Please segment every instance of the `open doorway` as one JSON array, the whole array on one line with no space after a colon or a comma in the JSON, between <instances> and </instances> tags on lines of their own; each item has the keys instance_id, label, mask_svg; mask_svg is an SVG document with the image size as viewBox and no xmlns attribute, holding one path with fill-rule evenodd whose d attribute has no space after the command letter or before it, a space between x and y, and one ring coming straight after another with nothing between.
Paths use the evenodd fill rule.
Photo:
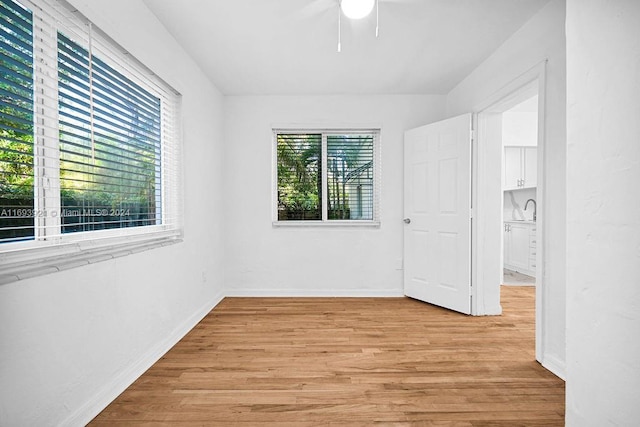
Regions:
<instances>
[{"instance_id":1,"label":"open doorway","mask_svg":"<svg viewBox=\"0 0 640 427\"><path fill-rule=\"evenodd\" d=\"M501 113L502 129L501 135L502 145L503 240L503 286L536 286L537 222L537 180L538 106L539 98L537 93ZM524 91L523 95L528 96L530 91Z\"/></svg>"},{"instance_id":2,"label":"open doorway","mask_svg":"<svg viewBox=\"0 0 640 427\"><path fill-rule=\"evenodd\" d=\"M543 164L544 154L544 62L505 87L477 108L477 144L474 148L475 180L473 187L474 220L473 247L475 255L472 261L472 276L475 280L474 289L474 313L481 315L501 314L500 294L502 285L532 286L535 297L535 322L536 360L542 360L544 336L545 331L543 317L545 302L543 265L544 187Z\"/></svg>"}]
</instances>

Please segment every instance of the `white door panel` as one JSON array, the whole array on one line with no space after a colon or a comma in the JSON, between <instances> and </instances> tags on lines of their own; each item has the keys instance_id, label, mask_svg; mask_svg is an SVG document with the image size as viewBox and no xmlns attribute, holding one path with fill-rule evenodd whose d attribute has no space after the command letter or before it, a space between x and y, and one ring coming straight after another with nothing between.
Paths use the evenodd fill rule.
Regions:
<instances>
[{"instance_id":1,"label":"white door panel","mask_svg":"<svg viewBox=\"0 0 640 427\"><path fill-rule=\"evenodd\" d=\"M405 159L404 163L405 197L404 205L405 217L411 221L405 225L404 234L405 269L404 283L405 295L468 314L470 313L470 268L471 260L470 223L471 177L471 115L464 115L407 131L405 135Z\"/></svg>"}]
</instances>

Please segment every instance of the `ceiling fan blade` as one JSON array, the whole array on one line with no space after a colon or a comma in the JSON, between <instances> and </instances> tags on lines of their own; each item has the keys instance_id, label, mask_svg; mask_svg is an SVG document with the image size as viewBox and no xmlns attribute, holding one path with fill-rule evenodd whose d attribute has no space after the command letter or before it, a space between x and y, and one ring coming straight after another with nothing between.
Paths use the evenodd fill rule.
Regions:
<instances>
[{"instance_id":1,"label":"ceiling fan blade","mask_svg":"<svg viewBox=\"0 0 640 427\"><path fill-rule=\"evenodd\" d=\"M303 7L294 11L295 17L303 19L314 18L323 15L327 14L329 12L336 12L338 5L338 0L312 0Z\"/></svg>"}]
</instances>

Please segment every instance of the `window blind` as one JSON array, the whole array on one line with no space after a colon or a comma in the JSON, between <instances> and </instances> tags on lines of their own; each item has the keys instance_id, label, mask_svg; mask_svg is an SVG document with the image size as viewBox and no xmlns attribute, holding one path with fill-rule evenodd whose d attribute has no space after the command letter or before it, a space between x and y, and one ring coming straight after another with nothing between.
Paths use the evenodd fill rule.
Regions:
<instances>
[{"instance_id":1,"label":"window blind","mask_svg":"<svg viewBox=\"0 0 640 427\"><path fill-rule=\"evenodd\" d=\"M0 1L0 26L3 36L0 41L0 242L14 241L32 238L34 234L34 195L33 110L33 24L31 11L14 2Z\"/></svg>"},{"instance_id":2,"label":"window blind","mask_svg":"<svg viewBox=\"0 0 640 427\"><path fill-rule=\"evenodd\" d=\"M373 220L374 202L374 134L347 134L327 135L328 215L328 219L333 220L355 219L360 220Z\"/></svg>"},{"instance_id":3,"label":"window blind","mask_svg":"<svg viewBox=\"0 0 640 427\"><path fill-rule=\"evenodd\" d=\"M60 148L60 180L62 233L69 232L161 224L161 137L160 132L161 100L63 34L58 32L58 72Z\"/></svg>"},{"instance_id":4,"label":"window blind","mask_svg":"<svg viewBox=\"0 0 640 427\"><path fill-rule=\"evenodd\" d=\"M9 13L14 9L21 13L21 22L31 22L33 27L29 32L23 23L24 42L7 38L2 46L3 62L7 56L24 66L24 81L31 74L31 86L23 86L31 94L31 105L20 104L15 96L2 98L3 118L5 113L5 102L26 115L20 128L25 142L16 154L30 154L32 160L24 162L25 190L28 186L33 194L24 196L24 203L31 203L32 215L12 219L15 224L0 219L0 243L27 237L34 241L35 247L106 238L150 235L156 233L175 235L181 232L182 216L180 118L180 97L175 91L63 0L1 0L2 26L15 21ZM0 252L19 250L24 246L0 245ZM21 53L21 61L6 54L16 50ZM2 190L0 210L10 203L2 200L5 194ZM8 152L3 138L1 153ZM29 39L32 43L31 58L28 53ZM26 222L19 228L15 223Z\"/></svg>"}]
</instances>

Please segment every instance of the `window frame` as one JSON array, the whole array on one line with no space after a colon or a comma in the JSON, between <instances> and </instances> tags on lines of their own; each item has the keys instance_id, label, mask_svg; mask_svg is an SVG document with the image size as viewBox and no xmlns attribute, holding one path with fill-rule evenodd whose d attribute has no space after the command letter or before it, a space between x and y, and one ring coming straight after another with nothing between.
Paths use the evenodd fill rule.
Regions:
<instances>
[{"instance_id":1,"label":"window frame","mask_svg":"<svg viewBox=\"0 0 640 427\"><path fill-rule=\"evenodd\" d=\"M33 65L34 85L34 212L47 212L47 216L34 215L34 235L31 240L0 243L0 284L100 261L182 241L183 234L182 185L181 97L179 93L88 20L64 0L48 0L44 1L16 0L32 12L34 61ZM162 204L160 224L65 233L61 232L60 217L60 177L58 119L58 89L57 32L77 36L79 42L88 42L97 45L98 57L161 100L161 141L159 160ZM36 37L36 31L44 27L54 34L55 46L50 45L52 38ZM49 160L49 165L42 167L43 159ZM54 210L57 218L49 215Z\"/></svg>"},{"instance_id":2,"label":"window frame","mask_svg":"<svg viewBox=\"0 0 640 427\"><path fill-rule=\"evenodd\" d=\"M381 223L380 219L381 167L381 126L329 127L306 126L300 127L284 126L273 126L272 131L272 210L272 227L357 227L379 228ZM364 134L373 133L373 219L336 220L328 218L327 188L328 184L327 163L328 158L327 147L327 135ZM278 213L278 138L278 134L321 134L321 162L322 185L323 191L321 197L322 220L278 220Z\"/></svg>"}]
</instances>

